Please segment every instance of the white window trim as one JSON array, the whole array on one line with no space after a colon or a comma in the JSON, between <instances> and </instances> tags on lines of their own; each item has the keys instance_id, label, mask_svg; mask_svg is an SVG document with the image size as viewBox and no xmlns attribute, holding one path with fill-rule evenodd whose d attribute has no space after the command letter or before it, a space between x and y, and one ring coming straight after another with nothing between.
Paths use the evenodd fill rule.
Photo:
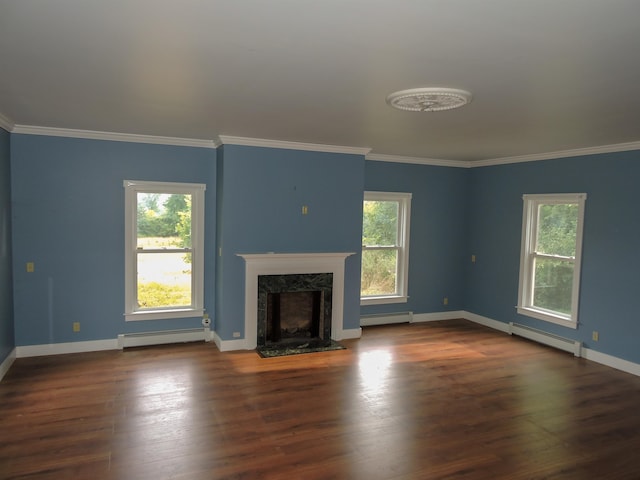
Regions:
<instances>
[{"instance_id":1,"label":"white window trim","mask_svg":"<svg viewBox=\"0 0 640 480\"><path fill-rule=\"evenodd\" d=\"M399 202L398 234L398 245L392 247L398 251L397 270L396 274L397 284L397 294L387 295L361 296L361 305L370 305L400 303L407 303L408 297L409 240L410 234L411 203L412 193L394 192L364 191L364 201L395 201ZM381 246L366 247L363 245L361 250L373 250L390 248Z\"/></svg>"},{"instance_id":2,"label":"white window trim","mask_svg":"<svg viewBox=\"0 0 640 480\"><path fill-rule=\"evenodd\" d=\"M204 314L204 193L206 189L205 184L124 180L123 184L125 189L125 321L169 319L199 317ZM191 211L192 285L193 305L189 307L138 310L136 299L136 287L137 207L137 192L147 193L188 194L192 195Z\"/></svg>"},{"instance_id":3,"label":"white window trim","mask_svg":"<svg viewBox=\"0 0 640 480\"><path fill-rule=\"evenodd\" d=\"M523 212L522 235L517 313L567 327L578 329L578 311L580 287L580 278L584 215L585 201L587 197L586 193L573 193L569 194L541 194L523 195ZM537 237L537 218L538 206L544 204L566 204L569 203L578 203L578 216L576 232L576 251L574 261L574 270L572 288L571 315L567 315L533 306L533 261L537 254L533 250Z\"/></svg>"}]
</instances>

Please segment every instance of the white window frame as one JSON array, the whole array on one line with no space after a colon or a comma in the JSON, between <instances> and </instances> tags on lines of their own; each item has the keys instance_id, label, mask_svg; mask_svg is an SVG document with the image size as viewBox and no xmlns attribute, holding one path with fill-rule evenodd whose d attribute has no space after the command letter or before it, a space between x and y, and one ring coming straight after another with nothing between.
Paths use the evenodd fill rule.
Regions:
<instances>
[{"instance_id":1,"label":"white window frame","mask_svg":"<svg viewBox=\"0 0 640 480\"><path fill-rule=\"evenodd\" d=\"M392 249L397 251L396 276L396 290L395 294L383 295L361 296L361 305L389 304L394 303L406 303L408 299L409 240L410 234L411 203L412 193L396 192L364 191L364 201L391 201L398 202L398 221L397 244L392 246L368 246L362 245L362 252L369 250L385 250Z\"/></svg>"},{"instance_id":2,"label":"white window frame","mask_svg":"<svg viewBox=\"0 0 640 480\"><path fill-rule=\"evenodd\" d=\"M578 325L578 313L583 230L585 201L587 197L586 193L572 193L568 194L541 194L523 195L523 216L521 254L517 313L527 316L576 329ZM578 215L576 233L576 242L575 257L560 257L542 254L535 251L537 236L539 206L550 204L578 204ZM533 306L534 274L534 260L541 257L548 258L557 258L567 261L572 262L574 266L572 288L571 311L569 315L554 311Z\"/></svg>"},{"instance_id":3,"label":"white window frame","mask_svg":"<svg viewBox=\"0 0 640 480\"><path fill-rule=\"evenodd\" d=\"M125 196L125 320L130 321L187 318L203 316L204 312L204 195L206 184L163 182L141 181L124 180ZM191 195L191 259L192 273L191 277L192 285L191 291L192 301L189 307L170 308L140 309L137 304L137 195L139 193L181 194Z\"/></svg>"}]
</instances>

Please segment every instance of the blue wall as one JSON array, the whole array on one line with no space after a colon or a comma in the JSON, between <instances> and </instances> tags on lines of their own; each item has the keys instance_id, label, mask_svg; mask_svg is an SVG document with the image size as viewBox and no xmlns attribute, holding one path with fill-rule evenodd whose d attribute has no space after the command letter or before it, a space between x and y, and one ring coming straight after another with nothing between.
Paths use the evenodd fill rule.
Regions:
<instances>
[{"instance_id":1,"label":"blue wall","mask_svg":"<svg viewBox=\"0 0 640 480\"><path fill-rule=\"evenodd\" d=\"M467 282L466 310L504 322L515 321L581 341L589 348L640 364L640 322L635 304L639 288L640 257L636 254L640 240L640 215L638 211L638 180L640 176L640 152L636 151L471 169L468 224L470 229L469 253L477 254L476 265L467 264ZM580 303L579 308L579 328L574 330L516 314L522 218L522 195L536 193L573 193L586 192ZM591 342L592 330L601 333L599 342Z\"/></svg>"},{"instance_id":2,"label":"blue wall","mask_svg":"<svg viewBox=\"0 0 640 480\"><path fill-rule=\"evenodd\" d=\"M345 283L344 329L359 328L359 293L362 205L364 186L364 156L226 145L220 155L218 169L218 247L222 247L222 256L218 259L216 319L216 331L223 340L230 340L234 331L244 336L244 261L237 253L356 252L346 260ZM308 215L302 215L302 205L308 206Z\"/></svg>"},{"instance_id":3,"label":"blue wall","mask_svg":"<svg viewBox=\"0 0 640 480\"><path fill-rule=\"evenodd\" d=\"M10 134L0 127L0 363L5 360L15 347L13 298L12 255L11 226L11 192L10 159Z\"/></svg>"},{"instance_id":4,"label":"blue wall","mask_svg":"<svg viewBox=\"0 0 640 480\"><path fill-rule=\"evenodd\" d=\"M120 333L201 326L200 319L125 322L123 317L124 301L124 194L123 183L124 179L206 183L207 191L205 242L213 244L215 232L215 173L216 151L212 149L24 135L11 135L11 162L13 215L14 298L16 345L27 345L108 339L113 340ZM205 307L213 305L214 253L212 248L205 260ZM26 262L35 262L35 273L26 273ZM72 327L73 322L81 322L81 332L73 333Z\"/></svg>"},{"instance_id":5,"label":"blue wall","mask_svg":"<svg viewBox=\"0 0 640 480\"><path fill-rule=\"evenodd\" d=\"M215 329L222 340L232 340L234 331L244 336L244 261L236 254L267 252L357 252L346 261L344 329L358 329L360 314L412 310L415 314L464 310L504 322L516 321L583 341L589 348L640 364L640 324L634 310L640 264L635 247L640 244L640 216L637 212L637 180L640 176L640 151L467 169L366 161L362 156L227 145L219 150L0 133L1 207L4 216L0 278L1 282L0 361L17 345L25 345L109 339L126 332L200 326L200 319L133 322L123 321L124 233L123 179L207 183L206 206L205 308L214 313ZM587 192L579 326L576 331L516 314L523 193L559 193ZM364 190L412 192L412 208L408 304L360 307L359 298L362 199ZM35 262L35 273L25 272L26 262ZM72 323L81 322L81 333L72 333ZM600 332L600 342L590 341L593 330ZM8 217L9 194L12 200L12 220ZM303 204L309 207L309 215L300 214ZM446 307L441 302L446 295L451 303ZM472 253L478 258L474 265L469 261ZM12 310L10 289L14 290Z\"/></svg>"},{"instance_id":6,"label":"blue wall","mask_svg":"<svg viewBox=\"0 0 640 480\"><path fill-rule=\"evenodd\" d=\"M416 313L440 312L450 310L459 310L463 309L465 296L464 287L465 261L467 257L467 203L469 173L468 169L368 161L365 170L365 189L369 191L412 192L410 233L409 298L407 304L398 304L367 306L362 308L363 314L409 311ZM443 297L449 298L449 305L443 305Z\"/></svg>"}]
</instances>

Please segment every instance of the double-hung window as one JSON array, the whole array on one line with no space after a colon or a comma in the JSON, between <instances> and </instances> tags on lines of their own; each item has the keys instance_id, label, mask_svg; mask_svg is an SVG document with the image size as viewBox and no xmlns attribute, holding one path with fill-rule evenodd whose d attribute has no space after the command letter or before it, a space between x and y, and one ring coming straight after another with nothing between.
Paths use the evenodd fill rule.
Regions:
<instances>
[{"instance_id":1,"label":"double-hung window","mask_svg":"<svg viewBox=\"0 0 640 480\"><path fill-rule=\"evenodd\" d=\"M148 320L170 318L199 317L203 314L204 261L203 256L204 228L204 184L135 181L125 180L125 320Z\"/></svg>"},{"instance_id":2,"label":"double-hung window","mask_svg":"<svg viewBox=\"0 0 640 480\"><path fill-rule=\"evenodd\" d=\"M560 194L524 195L522 239L519 288L518 313L577 329L581 256L584 210L586 194L580 194Z\"/></svg>"},{"instance_id":3,"label":"double-hung window","mask_svg":"<svg viewBox=\"0 0 640 480\"><path fill-rule=\"evenodd\" d=\"M361 280L361 305L371 304L394 303L406 302L408 298L408 279L409 233L411 193L382 192L365 192L363 208L362 261Z\"/></svg>"}]
</instances>

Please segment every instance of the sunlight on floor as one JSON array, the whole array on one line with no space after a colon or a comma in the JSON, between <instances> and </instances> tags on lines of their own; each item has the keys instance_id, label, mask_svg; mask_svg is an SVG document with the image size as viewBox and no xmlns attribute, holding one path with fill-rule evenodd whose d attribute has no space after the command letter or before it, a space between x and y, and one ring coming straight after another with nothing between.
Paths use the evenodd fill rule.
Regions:
<instances>
[{"instance_id":1,"label":"sunlight on floor","mask_svg":"<svg viewBox=\"0 0 640 480\"><path fill-rule=\"evenodd\" d=\"M387 350L375 350L360 354L360 358L358 364L360 375L364 388L367 389L367 393L374 393L379 392L384 389L392 362L392 354Z\"/></svg>"}]
</instances>

